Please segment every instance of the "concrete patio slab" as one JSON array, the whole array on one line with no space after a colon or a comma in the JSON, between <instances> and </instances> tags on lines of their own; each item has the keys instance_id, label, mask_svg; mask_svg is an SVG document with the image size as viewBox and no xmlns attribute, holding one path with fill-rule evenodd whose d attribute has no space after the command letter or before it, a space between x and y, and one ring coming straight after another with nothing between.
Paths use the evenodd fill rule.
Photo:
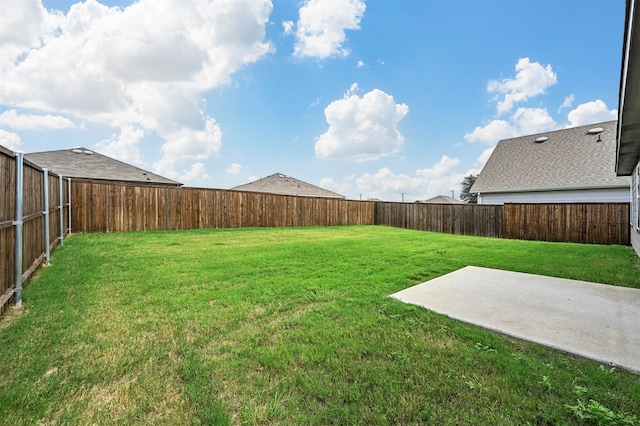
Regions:
<instances>
[{"instance_id":1,"label":"concrete patio slab","mask_svg":"<svg viewBox=\"0 0 640 426\"><path fill-rule=\"evenodd\" d=\"M418 305L458 320L521 339L538 343L569 353L626 369L640 374L640 289L626 288L594 283L469 266L396 293L390 296L406 303Z\"/></svg>"}]
</instances>

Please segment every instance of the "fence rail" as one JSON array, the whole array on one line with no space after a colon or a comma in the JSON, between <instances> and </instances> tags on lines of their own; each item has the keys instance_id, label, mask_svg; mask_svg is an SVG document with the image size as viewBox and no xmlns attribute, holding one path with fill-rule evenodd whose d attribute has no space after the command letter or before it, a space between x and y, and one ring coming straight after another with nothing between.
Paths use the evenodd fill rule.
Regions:
<instances>
[{"instance_id":1,"label":"fence rail","mask_svg":"<svg viewBox=\"0 0 640 426\"><path fill-rule=\"evenodd\" d=\"M0 146L0 189L2 193L2 201L0 205L0 313L4 312L9 303L16 295L42 262L46 260L50 249L63 240L64 236L69 230L69 212L70 206L69 195L70 181L30 163L14 153ZM16 171L22 171L19 177ZM20 192L18 185L22 183Z\"/></svg>"}]
</instances>

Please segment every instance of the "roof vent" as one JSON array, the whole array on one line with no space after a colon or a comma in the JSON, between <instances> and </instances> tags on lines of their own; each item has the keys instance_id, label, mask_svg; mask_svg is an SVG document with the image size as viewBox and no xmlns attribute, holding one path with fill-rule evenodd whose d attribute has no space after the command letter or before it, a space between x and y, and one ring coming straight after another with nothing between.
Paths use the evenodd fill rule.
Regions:
<instances>
[{"instance_id":1,"label":"roof vent","mask_svg":"<svg viewBox=\"0 0 640 426\"><path fill-rule=\"evenodd\" d=\"M592 134L593 135L601 133L604 129L600 127L595 127L597 128L593 128L589 130L588 129L588 134Z\"/></svg>"},{"instance_id":2,"label":"roof vent","mask_svg":"<svg viewBox=\"0 0 640 426\"><path fill-rule=\"evenodd\" d=\"M88 155L92 155L95 153L89 150L85 150L81 152L85 153L84 154Z\"/></svg>"},{"instance_id":3,"label":"roof vent","mask_svg":"<svg viewBox=\"0 0 640 426\"><path fill-rule=\"evenodd\" d=\"M80 149L73 149L72 152L78 154L82 154L83 151Z\"/></svg>"},{"instance_id":4,"label":"roof vent","mask_svg":"<svg viewBox=\"0 0 640 426\"><path fill-rule=\"evenodd\" d=\"M535 143L542 143L548 140L548 137L544 136L540 137L539 137L535 139Z\"/></svg>"}]
</instances>

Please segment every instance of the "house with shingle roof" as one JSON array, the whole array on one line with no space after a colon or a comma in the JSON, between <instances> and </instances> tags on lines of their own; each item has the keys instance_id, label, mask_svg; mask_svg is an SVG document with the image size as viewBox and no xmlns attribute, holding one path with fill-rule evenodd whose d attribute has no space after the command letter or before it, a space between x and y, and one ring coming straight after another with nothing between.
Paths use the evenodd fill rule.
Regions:
<instances>
[{"instance_id":1,"label":"house with shingle roof","mask_svg":"<svg viewBox=\"0 0 640 426\"><path fill-rule=\"evenodd\" d=\"M342 198L344 200L345 196L308 183L280 173L276 173L252 182L231 188L231 190L237 191L260 192L284 195L289 195L309 197Z\"/></svg>"},{"instance_id":2,"label":"house with shingle roof","mask_svg":"<svg viewBox=\"0 0 640 426\"><path fill-rule=\"evenodd\" d=\"M464 202L463 201L446 196L442 195L441 195L425 200L416 200L415 203L424 204L464 204Z\"/></svg>"},{"instance_id":3,"label":"house with shingle roof","mask_svg":"<svg viewBox=\"0 0 640 426\"><path fill-rule=\"evenodd\" d=\"M636 252L640 255L640 3L635 0L626 0L626 13L619 97L618 120L615 169L617 176L631 177L629 197L631 202L630 217L630 241Z\"/></svg>"},{"instance_id":4,"label":"house with shingle roof","mask_svg":"<svg viewBox=\"0 0 640 426\"><path fill-rule=\"evenodd\" d=\"M25 159L41 168L45 168L57 174L77 180L96 181L101 181L155 185L181 186L182 184L178 182L120 161L85 148L68 149L24 154Z\"/></svg>"},{"instance_id":5,"label":"house with shingle roof","mask_svg":"<svg viewBox=\"0 0 640 426\"><path fill-rule=\"evenodd\" d=\"M531 203L612 202L629 202L629 177L620 177L615 174L616 152L616 138L617 120L576 127L502 140L498 144L471 188L471 192L478 193L478 204Z\"/></svg>"}]
</instances>

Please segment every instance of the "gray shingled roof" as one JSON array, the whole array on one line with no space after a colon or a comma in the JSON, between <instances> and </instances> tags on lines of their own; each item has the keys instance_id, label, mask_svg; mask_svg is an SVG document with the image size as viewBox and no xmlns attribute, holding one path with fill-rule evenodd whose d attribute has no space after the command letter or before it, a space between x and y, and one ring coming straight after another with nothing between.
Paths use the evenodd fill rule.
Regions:
<instances>
[{"instance_id":1,"label":"gray shingled roof","mask_svg":"<svg viewBox=\"0 0 640 426\"><path fill-rule=\"evenodd\" d=\"M464 204L464 202L447 196L440 195L426 200L416 200L416 203L429 204Z\"/></svg>"},{"instance_id":2,"label":"gray shingled roof","mask_svg":"<svg viewBox=\"0 0 640 426\"><path fill-rule=\"evenodd\" d=\"M617 177L615 172L616 152L616 132L617 120L503 140L498 144L470 190L475 193L502 192L520 192L524 191L621 187L628 187L630 183L629 177ZM602 127L602 133L592 134L588 131ZM536 144L536 139L545 137L549 139Z\"/></svg>"},{"instance_id":3,"label":"gray shingled roof","mask_svg":"<svg viewBox=\"0 0 640 426\"><path fill-rule=\"evenodd\" d=\"M150 184L179 186L183 184L167 178L84 148L69 149L24 154L25 159L42 168L46 168L55 173L67 177L92 180L98 180L122 182L132 182Z\"/></svg>"},{"instance_id":4,"label":"gray shingled roof","mask_svg":"<svg viewBox=\"0 0 640 426\"><path fill-rule=\"evenodd\" d=\"M292 195L312 197L345 198L345 196L322 188L280 173L276 173L250 183L241 185L231 188L231 190L269 193L285 195Z\"/></svg>"}]
</instances>

